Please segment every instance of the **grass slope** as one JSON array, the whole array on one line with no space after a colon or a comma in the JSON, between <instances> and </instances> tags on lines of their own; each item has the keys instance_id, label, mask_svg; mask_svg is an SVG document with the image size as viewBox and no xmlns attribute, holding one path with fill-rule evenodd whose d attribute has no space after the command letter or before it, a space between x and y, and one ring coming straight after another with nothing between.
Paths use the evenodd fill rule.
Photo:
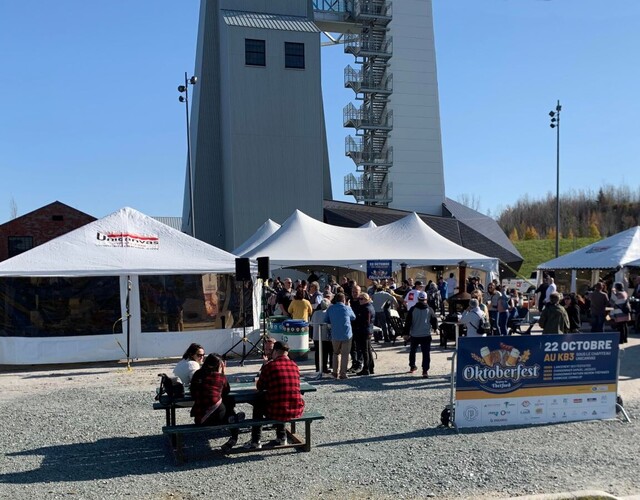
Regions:
<instances>
[{"instance_id":1,"label":"grass slope","mask_svg":"<svg viewBox=\"0 0 640 500\"><path fill-rule=\"evenodd\" d=\"M523 257L524 261L519 273L524 277L528 278L533 270L534 272L538 265L555 257L555 240L548 240L524 240L512 242ZM560 239L559 244L559 255L563 255L571 252L600 240L600 238L577 238L573 239Z\"/></svg>"}]
</instances>

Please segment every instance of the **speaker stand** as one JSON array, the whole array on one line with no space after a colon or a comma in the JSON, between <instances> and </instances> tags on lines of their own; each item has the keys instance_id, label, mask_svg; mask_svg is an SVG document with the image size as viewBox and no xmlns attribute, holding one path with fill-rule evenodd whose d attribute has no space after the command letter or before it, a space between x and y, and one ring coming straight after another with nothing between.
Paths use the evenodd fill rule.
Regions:
<instances>
[{"instance_id":1,"label":"speaker stand","mask_svg":"<svg viewBox=\"0 0 640 500\"><path fill-rule=\"evenodd\" d=\"M222 356L223 359L227 360L227 355L235 349L238 345L242 344L242 356L239 365L244 366L245 359L255 350L258 350L261 354L263 351L258 347L257 343L253 343L246 335L246 323L245 290L245 286L246 280L242 280L242 298L241 302L243 322L243 337L230 347ZM253 347L248 351L247 350L247 344L249 344ZM263 336L261 333L261 340Z\"/></svg>"}]
</instances>

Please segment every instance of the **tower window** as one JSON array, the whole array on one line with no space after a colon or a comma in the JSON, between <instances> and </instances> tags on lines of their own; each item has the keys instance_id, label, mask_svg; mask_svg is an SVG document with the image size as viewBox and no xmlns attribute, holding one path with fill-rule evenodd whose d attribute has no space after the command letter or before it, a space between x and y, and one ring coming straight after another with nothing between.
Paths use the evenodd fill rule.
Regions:
<instances>
[{"instance_id":1,"label":"tower window","mask_svg":"<svg viewBox=\"0 0 640 500\"><path fill-rule=\"evenodd\" d=\"M245 39L245 64L253 66L266 66L266 53L265 40L249 39Z\"/></svg>"},{"instance_id":2,"label":"tower window","mask_svg":"<svg viewBox=\"0 0 640 500\"><path fill-rule=\"evenodd\" d=\"M287 68L304 69L305 67L304 43L285 42L285 67Z\"/></svg>"}]
</instances>

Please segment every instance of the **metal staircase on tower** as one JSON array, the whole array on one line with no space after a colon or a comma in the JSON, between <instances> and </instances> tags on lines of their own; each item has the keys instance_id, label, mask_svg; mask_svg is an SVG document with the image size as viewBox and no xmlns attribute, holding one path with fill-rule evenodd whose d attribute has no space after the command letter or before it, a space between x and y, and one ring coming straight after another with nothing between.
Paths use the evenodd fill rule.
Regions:
<instances>
[{"instance_id":1,"label":"metal staircase on tower","mask_svg":"<svg viewBox=\"0 0 640 500\"><path fill-rule=\"evenodd\" d=\"M355 162L356 172L362 174L357 177L351 173L345 176L344 193L355 197L356 201L369 205L389 206L393 197L392 183L388 179L389 170L393 164L393 151L389 144L389 134L393 127L393 114L388 105L393 86L392 74L388 70L389 60L392 56L392 38L388 36L388 26L392 19L391 1L383 0L353 0L346 3L349 20L357 26L357 32L344 35L344 51L354 56L357 67L347 66L344 71L344 86L354 91L356 101L360 102L359 107L350 102L343 110L343 126L355 129L355 137L348 136L345 141L345 154Z\"/></svg>"}]
</instances>

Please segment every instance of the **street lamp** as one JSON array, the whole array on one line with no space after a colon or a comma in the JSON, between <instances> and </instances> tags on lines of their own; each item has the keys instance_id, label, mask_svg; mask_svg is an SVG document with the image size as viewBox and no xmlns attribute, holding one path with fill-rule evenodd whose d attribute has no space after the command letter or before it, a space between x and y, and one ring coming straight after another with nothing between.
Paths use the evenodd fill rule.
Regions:
<instances>
[{"instance_id":1,"label":"street lamp","mask_svg":"<svg viewBox=\"0 0 640 500\"><path fill-rule=\"evenodd\" d=\"M188 172L190 203L191 225L191 235L195 238L195 227L194 204L193 175L192 169L191 152L190 127L189 114L189 97L188 86L197 84L197 77L195 76L188 78L187 72L185 72L185 76L184 85L177 86L180 93L185 95L179 95L179 100L181 103L185 103L186 119L187 148L188 158Z\"/></svg>"},{"instance_id":2,"label":"street lamp","mask_svg":"<svg viewBox=\"0 0 640 500\"><path fill-rule=\"evenodd\" d=\"M557 156L556 161L557 167L556 190L556 228L555 251L555 257L559 257L560 217L559 189L560 175L560 117L561 107L560 102L558 99L555 111L548 112L551 119L550 127L556 129L557 135Z\"/></svg>"}]
</instances>

